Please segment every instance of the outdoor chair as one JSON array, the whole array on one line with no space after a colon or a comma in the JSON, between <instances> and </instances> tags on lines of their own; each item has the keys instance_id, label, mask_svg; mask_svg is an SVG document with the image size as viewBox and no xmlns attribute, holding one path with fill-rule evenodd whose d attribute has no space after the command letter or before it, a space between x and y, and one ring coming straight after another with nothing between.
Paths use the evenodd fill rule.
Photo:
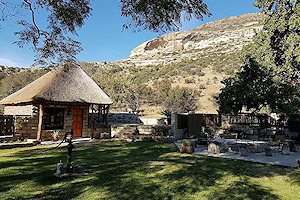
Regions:
<instances>
[{"instance_id":1,"label":"outdoor chair","mask_svg":"<svg viewBox=\"0 0 300 200\"><path fill-rule=\"evenodd\" d=\"M291 154L290 153L290 148L288 143L284 143L282 146L282 154L287 155Z\"/></svg>"},{"instance_id":2,"label":"outdoor chair","mask_svg":"<svg viewBox=\"0 0 300 200\"><path fill-rule=\"evenodd\" d=\"M273 154L273 152L271 148L266 148L265 151L265 155L268 156L272 156Z\"/></svg>"},{"instance_id":3,"label":"outdoor chair","mask_svg":"<svg viewBox=\"0 0 300 200\"><path fill-rule=\"evenodd\" d=\"M239 147L239 151L241 156L248 156L249 154L249 150L248 146L244 144L240 144Z\"/></svg>"},{"instance_id":4,"label":"outdoor chair","mask_svg":"<svg viewBox=\"0 0 300 200\"><path fill-rule=\"evenodd\" d=\"M297 152L297 148L294 140L289 140L285 142L288 142L290 149L291 152Z\"/></svg>"},{"instance_id":5,"label":"outdoor chair","mask_svg":"<svg viewBox=\"0 0 300 200\"><path fill-rule=\"evenodd\" d=\"M209 140L209 138L208 134L204 134L203 133L199 134L197 141L197 144L200 145L207 145Z\"/></svg>"},{"instance_id":6,"label":"outdoor chair","mask_svg":"<svg viewBox=\"0 0 300 200\"><path fill-rule=\"evenodd\" d=\"M238 144L231 144L233 145L229 145L226 151L233 153L238 153L239 152L239 148Z\"/></svg>"},{"instance_id":7,"label":"outdoor chair","mask_svg":"<svg viewBox=\"0 0 300 200\"><path fill-rule=\"evenodd\" d=\"M273 136L273 139L269 141L269 143L271 147L275 147L276 152L281 152L283 143L284 143L287 138L285 135L281 134L275 134L275 136Z\"/></svg>"},{"instance_id":8,"label":"outdoor chair","mask_svg":"<svg viewBox=\"0 0 300 200\"><path fill-rule=\"evenodd\" d=\"M247 146L247 150L252 153L257 153L261 152L257 146L251 143L248 143Z\"/></svg>"}]
</instances>

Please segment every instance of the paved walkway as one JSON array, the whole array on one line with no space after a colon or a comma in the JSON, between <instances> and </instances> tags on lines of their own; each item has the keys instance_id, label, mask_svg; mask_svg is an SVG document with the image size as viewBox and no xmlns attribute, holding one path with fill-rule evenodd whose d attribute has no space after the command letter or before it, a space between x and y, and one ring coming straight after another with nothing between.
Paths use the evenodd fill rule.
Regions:
<instances>
[{"instance_id":1,"label":"paved walkway","mask_svg":"<svg viewBox=\"0 0 300 200\"><path fill-rule=\"evenodd\" d=\"M261 163L268 164L283 166L294 167L298 167L297 160L300 160L300 146L297 147L298 152L291 152L290 155L283 155L280 153L273 153L273 156L265 156L265 153L251 153L250 152L248 156L242 156L238 153L233 153L229 152L217 154L209 154L207 151L207 145L198 145L198 146L195 150L195 154L199 155L203 155L215 157L226 158L233 159L242 160ZM181 141L176 141L175 143L178 148L180 149L180 147Z\"/></svg>"},{"instance_id":2,"label":"paved walkway","mask_svg":"<svg viewBox=\"0 0 300 200\"><path fill-rule=\"evenodd\" d=\"M25 142L14 142L0 143L0 149L10 149L14 148L27 147L35 146L38 144L35 142L31 141L27 141Z\"/></svg>"},{"instance_id":3,"label":"paved walkway","mask_svg":"<svg viewBox=\"0 0 300 200\"><path fill-rule=\"evenodd\" d=\"M87 138L77 138L79 139L74 139L72 140L74 144L83 143L93 142L94 140L95 139ZM41 145L46 145L57 144L61 143L61 140L57 141L43 141L42 140Z\"/></svg>"}]
</instances>

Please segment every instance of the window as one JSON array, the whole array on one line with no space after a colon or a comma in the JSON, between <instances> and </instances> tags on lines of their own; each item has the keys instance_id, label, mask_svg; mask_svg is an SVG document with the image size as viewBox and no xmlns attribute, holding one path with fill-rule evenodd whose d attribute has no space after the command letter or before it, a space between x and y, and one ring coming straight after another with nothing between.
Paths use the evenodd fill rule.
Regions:
<instances>
[{"instance_id":1,"label":"window","mask_svg":"<svg viewBox=\"0 0 300 200\"><path fill-rule=\"evenodd\" d=\"M43 129L46 130L50 130L63 129L64 127L64 109L62 108L45 108L43 120Z\"/></svg>"}]
</instances>

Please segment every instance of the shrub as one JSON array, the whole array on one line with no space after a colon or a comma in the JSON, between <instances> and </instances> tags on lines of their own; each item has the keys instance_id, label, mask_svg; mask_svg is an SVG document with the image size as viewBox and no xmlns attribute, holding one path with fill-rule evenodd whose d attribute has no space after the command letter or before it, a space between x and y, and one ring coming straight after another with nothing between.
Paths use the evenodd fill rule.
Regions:
<instances>
[{"instance_id":1,"label":"shrub","mask_svg":"<svg viewBox=\"0 0 300 200\"><path fill-rule=\"evenodd\" d=\"M206 74L203 72L201 71L197 73L199 74L197 75L201 76L205 76Z\"/></svg>"},{"instance_id":2,"label":"shrub","mask_svg":"<svg viewBox=\"0 0 300 200\"><path fill-rule=\"evenodd\" d=\"M154 135L157 136L168 136L169 134L170 127L165 125L161 125L159 126L155 126L154 129Z\"/></svg>"},{"instance_id":3,"label":"shrub","mask_svg":"<svg viewBox=\"0 0 300 200\"><path fill-rule=\"evenodd\" d=\"M197 108L197 102L195 94L195 92L188 88L186 88L177 86L175 87L170 89L170 90L167 96L163 101L164 109L173 112L184 112L195 111Z\"/></svg>"},{"instance_id":4,"label":"shrub","mask_svg":"<svg viewBox=\"0 0 300 200\"><path fill-rule=\"evenodd\" d=\"M207 79L206 84L206 85L210 85L211 83L210 79Z\"/></svg>"},{"instance_id":5,"label":"shrub","mask_svg":"<svg viewBox=\"0 0 300 200\"><path fill-rule=\"evenodd\" d=\"M185 81L186 84L190 84L195 83L195 80L192 78L186 78Z\"/></svg>"},{"instance_id":6,"label":"shrub","mask_svg":"<svg viewBox=\"0 0 300 200\"><path fill-rule=\"evenodd\" d=\"M199 87L201 89L206 89L206 85L204 84L200 84Z\"/></svg>"},{"instance_id":7,"label":"shrub","mask_svg":"<svg viewBox=\"0 0 300 200\"><path fill-rule=\"evenodd\" d=\"M188 153L190 154L194 153L195 149L195 142L191 140L185 139L183 139L181 143L181 147L180 149L181 153Z\"/></svg>"},{"instance_id":8,"label":"shrub","mask_svg":"<svg viewBox=\"0 0 300 200\"><path fill-rule=\"evenodd\" d=\"M215 76L213 79L214 84L217 84L218 82L218 78Z\"/></svg>"}]
</instances>

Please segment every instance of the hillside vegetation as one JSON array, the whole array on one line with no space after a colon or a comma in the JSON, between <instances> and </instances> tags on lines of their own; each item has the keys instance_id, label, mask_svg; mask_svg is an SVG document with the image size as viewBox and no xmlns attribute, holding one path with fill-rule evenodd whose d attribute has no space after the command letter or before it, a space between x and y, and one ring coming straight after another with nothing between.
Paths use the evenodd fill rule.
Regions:
<instances>
[{"instance_id":1,"label":"hillside vegetation","mask_svg":"<svg viewBox=\"0 0 300 200\"><path fill-rule=\"evenodd\" d=\"M252 38L260 27L259 23L263 16L256 14L247 14L242 16L225 19L203 25L193 30L168 34L144 43L133 50L130 57L123 60L112 62L84 62L80 63L83 69L110 95L114 102L115 109L120 111L125 109L130 104L137 103L144 109L146 114L159 114L163 110L162 106L170 91L174 93L182 88L189 91L197 101L197 111L211 113L215 113L217 109L215 98L219 93L221 86L220 81L240 68L241 64L240 55L242 47L250 42ZM3 98L21 88L47 72L49 68L28 68L22 69L2 67L0 83L0 97Z\"/></svg>"}]
</instances>

